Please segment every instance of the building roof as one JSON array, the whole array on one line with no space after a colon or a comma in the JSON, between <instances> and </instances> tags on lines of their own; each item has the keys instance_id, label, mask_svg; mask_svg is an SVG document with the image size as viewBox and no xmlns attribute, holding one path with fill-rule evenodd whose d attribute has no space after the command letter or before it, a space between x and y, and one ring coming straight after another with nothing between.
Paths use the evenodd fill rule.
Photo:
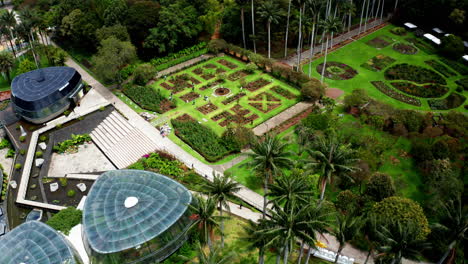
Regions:
<instances>
[{"instance_id":1,"label":"building roof","mask_svg":"<svg viewBox=\"0 0 468 264\"><path fill-rule=\"evenodd\" d=\"M34 264L40 264L44 263L53 264L76 264L75 258L72 250L65 238L56 231L47 225L37 221L29 221L18 226L8 233L2 238L0 240L0 263L5 264L17 264L21 263Z\"/></svg>"},{"instance_id":2,"label":"building roof","mask_svg":"<svg viewBox=\"0 0 468 264\"><path fill-rule=\"evenodd\" d=\"M408 22L404 24L405 26L411 29L417 28L417 26L411 23Z\"/></svg>"},{"instance_id":3,"label":"building roof","mask_svg":"<svg viewBox=\"0 0 468 264\"><path fill-rule=\"evenodd\" d=\"M424 37L430 40L436 44L438 45L442 43L441 42L440 39L436 37L431 34L426 33L425 35L424 33Z\"/></svg>"},{"instance_id":4,"label":"building roof","mask_svg":"<svg viewBox=\"0 0 468 264\"><path fill-rule=\"evenodd\" d=\"M11 85L12 97L15 104L24 109L31 110L37 110L52 104L71 92L81 78L80 74L75 69L68 67L49 67L31 71L17 76L13 80Z\"/></svg>"},{"instance_id":5,"label":"building roof","mask_svg":"<svg viewBox=\"0 0 468 264\"><path fill-rule=\"evenodd\" d=\"M116 252L135 247L158 236L178 221L186 211L192 199L191 193L181 184L165 176L151 172L135 170L117 170L106 172L99 177L93 185L85 202L83 221L85 233L89 243L93 250L103 254Z\"/></svg>"}]
</instances>

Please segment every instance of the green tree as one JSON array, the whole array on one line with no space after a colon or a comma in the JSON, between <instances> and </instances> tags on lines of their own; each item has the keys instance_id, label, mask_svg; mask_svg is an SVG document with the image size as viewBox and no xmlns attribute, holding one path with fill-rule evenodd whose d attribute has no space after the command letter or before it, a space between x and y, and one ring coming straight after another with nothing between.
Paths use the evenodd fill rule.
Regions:
<instances>
[{"instance_id":1,"label":"green tree","mask_svg":"<svg viewBox=\"0 0 468 264\"><path fill-rule=\"evenodd\" d=\"M69 207L67 208L62 210L52 216L46 223L46 224L50 226L56 230L60 231L66 235L68 235L70 230L75 226L81 223L82 215L82 211L77 209L73 207Z\"/></svg>"},{"instance_id":2,"label":"green tree","mask_svg":"<svg viewBox=\"0 0 468 264\"><path fill-rule=\"evenodd\" d=\"M248 2L248 0L235 0L237 4L240 7L241 15L240 19L241 17L242 32L243 44L243 48L245 49L247 48L246 44L245 29L245 20L244 15L245 11L245 7Z\"/></svg>"},{"instance_id":3,"label":"green tree","mask_svg":"<svg viewBox=\"0 0 468 264\"><path fill-rule=\"evenodd\" d=\"M126 14L124 23L127 27L130 34L133 42L136 45L143 44L144 40L148 37L149 33L148 29L156 27L159 19L159 13L161 8L160 4L154 1L148 0L144 0L140 1L129 2L128 11ZM172 15L177 16L181 13L176 12Z\"/></svg>"},{"instance_id":4,"label":"green tree","mask_svg":"<svg viewBox=\"0 0 468 264\"><path fill-rule=\"evenodd\" d=\"M134 83L138 85L144 86L156 75L157 71L156 71L155 67L148 63L143 63L145 64L138 65L135 70L133 74L134 78Z\"/></svg>"},{"instance_id":5,"label":"green tree","mask_svg":"<svg viewBox=\"0 0 468 264\"><path fill-rule=\"evenodd\" d=\"M98 75L102 79L107 82L111 82L116 81L119 83L121 82L120 70L125 66L133 62L136 58L136 50L134 46L129 42L124 42L117 39L113 37L107 39L102 41L97 53L92 59L95 71Z\"/></svg>"},{"instance_id":6,"label":"green tree","mask_svg":"<svg viewBox=\"0 0 468 264\"><path fill-rule=\"evenodd\" d=\"M26 58L27 59L24 59L20 62L17 70L16 71L17 75L31 71L36 69L36 65L33 62Z\"/></svg>"},{"instance_id":7,"label":"green tree","mask_svg":"<svg viewBox=\"0 0 468 264\"><path fill-rule=\"evenodd\" d=\"M127 14L128 7L126 1L124 0L112 0L105 10L103 15L104 17L104 24L108 26L110 26L118 24L123 23L124 20Z\"/></svg>"},{"instance_id":8,"label":"green tree","mask_svg":"<svg viewBox=\"0 0 468 264\"><path fill-rule=\"evenodd\" d=\"M371 196L374 201L379 202L384 199L388 197L394 196L396 192L393 180L389 175L382 173L374 173L370 178L366 186L365 194Z\"/></svg>"},{"instance_id":9,"label":"green tree","mask_svg":"<svg viewBox=\"0 0 468 264\"><path fill-rule=\"evenodd\" d=\"M186 5L181 2L177 2L161 9L160 14L159 21L156 27L150 29L150 35L145 39L144 47L157 49L159 53L172 52L182 47L193 40L200 32L203 29L197 17L197 13L194 7L190 5Z\"/></svg>"},{"instance_id":10,"label":"green tree","mask_svg":"<svg viewBox=\"0 0 468 264\"><path fill-rule=\"evenodd\" d=\"M301 175L296 175L293 174L289 175L285 175L276 178L273 184L269 185L269 191L267 195L270 197L272 197L270 201L271 203L283 206L285 210L289 210L293 207L299 206L308 202L313 193L311 190L310 186L306 183L305 178Z\"/></svg>"},{"instance_id":11,"label":"green tree","mask_svg":"<svg viewBox=\"0 0 468 264\"><path fill-rule=\"evenodd\" d=\"M464 47L463 40L459 37L451 34L447 36L445 36L441 39L440 52L445 55L451 58L455 59L459 59L464 53Z\"/></svg>"},{"instance_id":12,"label":"green tree","mask_svg":"<svg viewBox=\"0 0 468 264\"><path fill-rule=\"evenodd\" d=\"M229 264L233 262L236 254L235 252L231 251L227 253L222 252L222 247L216 246L210 249L208 253L206 253L201 244L197 242L197 261L192 261L189 263L200 264Z\"/></svg>"},{"instance_id":13,"label":"green tree","mask_svg":"<svg viewBox=\"0 0 468 264\"><path fill-rule=\"evenodd\" d=\"M301 85L301 97L305 100L310 102L314 102L320 99L324 94L324 88L323 84L319 81L315 79L313 79Z\"/></svg>"},{"instance_id":14,"label":"green tree","mask_svg":"<svg viewBox=\"0 0 468 264\"><path fill-rule=\"evenodd\" d=\"M96 30L96 38L98 42L99 43L106 39L111 38L109 37L114 37L121 41L130 41L130 37L129 35L126 27L120 24L115 24L111 26L105 26L101 28Z\"/></svg>"},{"instance_id":15,"label":"green tree","mask_svg":"<svg viewBox=\"0 0 468 264\"><path fill-rule=\"evenodd\" d=\"M75 9L70 13L63 18L60 28L60 32L62 36L68 38L72 39L75 43L79 43L83 46L83 43L94 43L94 40L96 29L100 27L100 24L95 12L84 12L79 9Z\"/></svg>"},{"instance_id":16,"label":"green tree","mask_svg":"<svg viewBox=\"0 0 468 264\"><path fill-rule=\"evenodd\" d=\"M226 175L219 176L215 174L212 181L208 181L203 188L203 192L211 196L218 204L219 211L221 218L223 215L223 208L230 211L230 208L228 202L229 199L234 197L234 193L238 192L241 188L239 184ZM223 218L220 219L221 239L221 247L224 247L224 223Z\"/></svg>"},{"instance_id":17,"label":"green tree","mask_svg":"<svg viewBox=\"0 0 468 264\"><path fill-rule=\"evenodd\" d=\"M349 145L342 143L340 139L334 133L327 136L321 135L316 137L314 141L310 145L305 148L310 157L306 162L305 167L310 170L314 170L320 172L320 187L321 191L320 200L323 200L327 183L331 183L334 177L343 176L347 173L355 171L357 168L352 165L358 160L355 157L356 152Z\"/></svg>"},{"instance_id":18,"label":"green tree","mask_svg":"<svg viewBox=\"0 0 468 264\"><path fill-rule=\"evenodd\" d=\"M458 25L463 25L464 22L466 17L465 16L465 10L460 9L456 8L450 13L449 18L452 22Z\"/></svg>"},{"instance_id":19,"label":"green tree","mask_svg":"<svg viewBox=\"0 0 468 264\"><path fill-rule=\"evenodd\" d=\"M257 12L258 12L259 17L264 21L266 21L267 28L268 34L268 58L271 58L271 24L277 24L279 20L282 16L282 11L278 3L272 0L267 0L261 4Z\"/></svg>"},{"instance_id":20,"label":"green tree","mask_svg":"<svg viewBox=\"0 0 468 264\"><path fill-rule=\"evenodd\" d=\"M15 58L16 56L16 51L12 41L15 39L13 35L13 29L16 25L17 21L16 20L15 13L12 11L6 10L0 17L0 24L8 29L10 35L9 38L10 45Z\"/></svg>"},{"instance_id":21,"label":"green tree","mask_svg":"<svg viewBox=\"0 0 468 264\"><path fill-rule=\"evenodd\" d=\"M205 199L200 196L194 196L195 202L189 205L191 211L193 216L194 220L192 224L189 228L189 230L195 230L199 232L200 237L200 241L204 244L208 244L209 247L212 248L212 243L214 235L214 230L220 227L219 221L223 218L220 216L215 216L216 206L217 202L211 197Z\"/></svg>"},{"instance_id":22,"label":"green tree","mask_svg":"<svg viewBox=\"0 0 468 264\"><path fill-rule=\"evenodd\" d=\"M352 215L346 215L338 214L336 217L336 222L335 227L332 232L332 233L338 241L339 245L335 259L334 263L337 263L340 255L346 244L348 242L354 239L360 231L361 225L360 218Z\"/></svg>"},{"instance_id":23,"label":"green tree","mask_svg":"<svg viewBox=\"0 0 468 264\"><path fill-rule=\"evenodd\" d=\"M282 169L290 168L292 165L292 161L289 157L293 154L286 150L287 144L282 142L278 137L268 134L263 138L252 145L252 153L247 154L252 158L249 164L251 168L264 178L264 190L263 219L266 215L268 184L272 182L274 177L282 173Z\"/></svg>"},{"instance_id":24,"label":"green tree","mask_svg":"<svg viewBox=\"0 0 468 264\"><path fill-rule=\"evenodd\" d=\"M356 89L351 92L351 94L345 96L344 101L345 108L349 111L350 107L360 107L369 102L370 102L370 98L368 95L366 90L362 89Z\"/></svg>"},{"instance_id":25,"label":"green tree","mask_svg":"<svg viewBox=\"0 0 468 264\"><path fill-rule=\"evenodd\" d=\"M328 51L328 45L329 39L333 39L333 35L341 29L342 25L340 19L336 17L329 16L329 17L322 21L321 24L323 31L326 35L326 42L324 59L322 71L321 76L321 82L323 83L324 76L325 74L326 66Z\"/></svg>"},{"instance_id":26,"label":"green tree","mask_svg":"<svg viewBox=\"0 0 468 264\"><path fill-rule=\"evenodd\" d=\"M261 220L256 223L250 220L247 225L243 226L245 236L241 237L241 240L245 242L248 246L248 248L253 250L258 248L259 255L259 259L258 264L264 264L264 260L265 250L267 249L267 245L271 239L271 235L268 233L260 230L265 230L267 226L267 221Z\"/></svg>"},{"instance_id":27,"label":"green tree","mask_svg":"<svg viewBox=\"0 0 468 264\"><path fill-rule=\"evenodd\" d=\"M391 264L400 264L403 258L411 260L418 260L422 250L429 248L429 244L418 238L416 230L417 230L413 223L403 224L400 222L395 222L382 225L377 229L377 235L380 241L380 245L378 249L382 256L388 257L392 259Z\"/></svg>"},{"instance_id":28,"label":"green tree","mask_svg":"<svg viewBox=\"0 0 468 264\"><path fill-rule=\"evenodd\" d=\"M4 73L7 79L7 83L11 83L11 79L10 72L12 68L14 65L15 60L12 54L8 52L5 51L1 52L0 53L0 72Z\"/></svg>"},{"instance_id":29,"label":"green tree","mask_svg":"<svg viewBox=\"0 0 468 264\"><path fill-rule=\"evenodd\" d=\"M372 209L372 213L380 217L380 221L387 220L393 223L399 223L403 226L414 224L414 228L412 229L415 233L415 236L420 240L425 239L430 232L428 221L420 205L414 201L410 199L401 197L394 196L383 199L382 201L375 204Z\"/></svg>"}]
</instances>

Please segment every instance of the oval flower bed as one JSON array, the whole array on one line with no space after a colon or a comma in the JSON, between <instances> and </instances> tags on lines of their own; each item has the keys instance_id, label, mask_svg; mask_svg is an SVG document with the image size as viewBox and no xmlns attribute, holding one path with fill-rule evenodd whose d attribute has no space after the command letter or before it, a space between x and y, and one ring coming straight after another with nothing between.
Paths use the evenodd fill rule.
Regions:
<instances>
[{"instance_id":1,"label":"oval flower bed","mask_svg":"<svg viewBox=\"0 0 468 264\"><path fill-rule=\"evenodd\" d=\"M402 54L411 55L416 54L418 51L419 50L415 47L411 45L400 43L395 43L397 44L393 45L393 49L398 52Z\"/></svg>"},{"instance_id":2,"label":"oval flower bed","mask_svg":"<svg viewBox=\"0 0 468 264\"><path fill-rule=\"evenodd\" d=\"M439 74L432 70L417 66L404 63L405 64L399 64L392 66L385 71L385 79L390 80L405 80L414 82L420 84L436 83L446 85L446 80Z\"/></svg>"},{"instance_id":3,"label":"oval flower bed","mask_svg":"<svg viewBox=\"0 0 468 264\"><path fill-rule=\"evenodd\" d=\"M445 86L438 84L428 84L420 85L420 86L407 82L391 82L392 85L397 89L407 94L419 97L428 98L440 97L447 93L449 89Z\"/></svg>"},{"instance_id":4,"label":"oval flower bed","mask_svg":"<svg viewBox=\"0 0 468 264\"><path fill-rule=\"evenodd\" d=\"M325 71L324 72L324 77L334 80L347 80L352 78L357 75L358 72L349 66L345 64L337 62L327 62ZM316 69L319 74L322 74L323 66L324 68L324 63L318 64Z\"/></svg>"}]
</instances>

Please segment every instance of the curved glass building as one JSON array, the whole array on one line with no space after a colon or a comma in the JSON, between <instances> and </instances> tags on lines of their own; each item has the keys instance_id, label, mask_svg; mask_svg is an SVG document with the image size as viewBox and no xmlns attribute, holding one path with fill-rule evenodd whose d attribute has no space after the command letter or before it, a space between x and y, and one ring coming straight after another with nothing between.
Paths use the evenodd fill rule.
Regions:
<instances>
[{"instance_id":1,"label":"curved glass building","mask_svg":"<svg viewBox=\"0 0 468 264\"><path fill-rule=\"evenodd\" d=\"M64 237L52 228L38 221L29 221L18 226L4 236L0 241L0 263L5 264L18 264L22 263L27 264L81 264L82 262L78 254Z\"/></svg>"},{"instance_id":2,"label":"curved glass building","mask_svg":"<svg viewBox=\"0 0 468 264\"><path fill-rule=\"evenodd\" d=\"M81 75L75 69L68 67L50 67L32 71L16 76L12 82L11 87L11 99L14 111L25 120L38 124L46 122L54 118L62 113L69 108L72 103L76 103L82 95L82 84Z\"/></svg>"},{"instance_id":3,"label":"curved glass building","mask_svg":"<svg viewBox=\"0 0 468 264\"><path fill-rule=\"evenodd\" d=\"M91 263L113 264L134 263L152 263L162 261L173 253L184 243L187 238L186 232L191 223L189 205L192 201L191 193L181 184L165 176L151 172L136 170L116 170L103 173L94 183L85 202L83 218L83 234L85 246L90 256Z\"/></svg>"}]
</instances>

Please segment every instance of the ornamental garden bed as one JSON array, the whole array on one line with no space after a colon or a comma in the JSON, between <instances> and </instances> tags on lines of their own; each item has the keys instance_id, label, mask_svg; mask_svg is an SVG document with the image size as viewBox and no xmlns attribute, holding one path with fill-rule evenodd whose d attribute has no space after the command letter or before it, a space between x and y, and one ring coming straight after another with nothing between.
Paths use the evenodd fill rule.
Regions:
<instances>
[{"instance_id":1,"label":"ornamental garden bed","mask_svg":"<svg viewBox=\"0 0 468 264\"><path fill-rule=\"evenodd\" d=\"M208 114L218 109L219 108L215 105L210 103L207 104L197 108L197 110L204 114Z\"/></svg>"},{"instance_id":2,"label":"ornamental garden bed","mask_svg":"<svg viewBox=\"0 0 468 264\"><path fill-rule=\"evenodd\" d=\"M415 38L406 38L405 40L417 47L418 49L422 50L427 53L432 54L430 53L434 53L435 49L429 44L419 39Z\"/></svg>"},{"instance_id":3,"label":"ornamental garden bed","mask_svg":"<svg viewBox=\"0 0 468 264\"><path fill-rule=\"evenodd\" d=\"M443 64L436 60L428 60L424 62L432 67L432 68L446 77L449 78L457 75L457 74L447 67L443 65Z\"/></svg>"},{"instance_id":4,"label":"ornamental garden bed","mask_svg":"<svg viewBox=\"0 0 468 264\"><path fill-rule=\"evenodd\" d=\"M211 63L207 63L209 64L206 64L202 67L208 69L213 69L217 68L217 66Z\"/></svg>"},{"instance_id":5,"label":"ornamental garden bed","mask_svg":"<svg viewBox=\"0 0 468 264\"><path fill-rule=\"evenodd\" d=\"M262 103L252 102L248 104L252 106L256 109L264 113L267 113L280 106L280 104L278 103Z\"/></svg>"},{"instance_id":6,"label":"ornamental garden bed","mask_svg":"<svg viewBox=\"0 0 468 264\"><path fill-rule=\"evenodd\" d=\"M407 94L419 97L426 98L433 98L440 97L447 93L449 89L445 86L438 84L429 84L417 85L412 83L406 82L391 82L392 85L397 89Z\"/></svg>"},{"instance_id":7,"label":"ornamental garden bed","mask_svg":"<svg viewBox=\"0 0 468 264\"><path fill-rule=\"evenodd\" d=\"M380 91L390 97L399 101L412 105L417 106L421 106L421 102L419 99L408 96L400 93L396 91L381 81L372 81L371 84Z\"/></svg>"},{"instance_id":8,"label":"ornamental garden bed","mask_svg":"<svg viewBox=\"0 0 468 264\"><path fill-rule=\"evenodd\" d=\"M381 35L382 36L378 36L367 42L365 43L368 45L375 48L384 48L388 46L394 42L391 38L387 36Z\"/></svg>"},{"instance_id":9,"label":"ornamental garden bed","mask_svg":"<svg viewBox=\"0 0 468 264\"><path fill-rule=\"evenodd\" d=\"M239 93L226 99L227 100L222 101L222 104L227 105L238 100L243 97L246 96L246 93L242 92L243 93Z\"/></svg>"},{"instance_id":10,"label":"ornamental garden bed","mask_svg":"<svg viewBox=\"0 0 468 264\"><path fill-rule=\"evenodd\" d=\"M364 68L365 68L372 71L380 71L386 68L396 61L396 60L388 56L381 54L378 55L372 58L365 63L360 66Z\"/></svg>"},{"instance_id":11,"label":"ornamental garden bed","mask_svg":"<svg viewBox=\"0 0 468 264\"><path fill-rule=\"evenodd\" d=\"M175 108L177 106L173 102L168 100L159 90L152 89L151 87L146 87L129 84L127 84L122 91L129 98L143 109L154 112L163 113L170 110Z\"/></svg>"},{"instance_id":12,"label":"ornamental garden bed","mask_svg":"<svg viewBox=\"0 0 468 264\"><path fill-rule=\"evenodd\" d=\"M265 86L270 84L271 82L266 80L262 78L261 78L247 84L245 85L247 86L243 87L251 92L252 92L264 87Z\"/></svg>"},{"instance_id":13,"label":"ornamental garden bed","mask_svg":"<svg viewBox=\"0 0 468 264\"><path fill-rule=\"evenodd\" d=\"M324 72L324 77L334 80L346 80L350 79L354 77L359 73L351 67L343 63L330 61L332 62L327 62L325 71ZM322 75L323 67L324 67L324 63L320 63L322 64L317 65L316 69L319 74Z\"/></svg>"},{"instance_id":14,"label":"ornamental garden bed","mask_svg":"<svg viewBox=\"0 0 468 264\"><path fill-rule=\"evenodd\" d=\"M464 75L468 75L468 67L462 64L447 58L443 58L443 57L439 59L443 62L443 63L447 65L451 68L459 73L459 74Z\"/></svg>"},{"instance_id":15,"label":"ornamental garden bed","mask_svg":"<svg viewBox=\"0 0 468 264\"><path fill-rule=\"evenodd\" d=\"M269 93L265 92L263 92L253 97L249 98L249 101L263 101L276 102L281 101L281 100L275 97Z\"/></svg>"},{"instance_id":16,"label":"ornamental garden bed","mask_svg":"<svg viewBox=\"0 0 468 264\"><path fill-rule=\"evenodd\" d=\"M446 80L439 74L432 70L417 66L405 63L403 64L398 64L393 66L389 68L385 71L385 78L388 80L405 80L414 82L419 84L436 83L446 85Z\"/></svg>"},{"instance_id":17,"label":"ornamental garden bed","mask_svg":"<svg viewBox=\"0 0 468 264\"><path fill-rule=\"evenodd\" d=\"M468 78L463 78L461 79L456 81L456 84L458 84L458 87L463 90L467 91L468 89Z\"/></svg>"},{"instance_id":18,"label":"ornamental garden bed","mask_svg":"<svg viewBox=\"0 0 468 264\"><path fill-rule=\"evenodd\" d=\"M288 99L293 99L297 98L297 96L285 89L280 86L275 86L270 89L272 90L276 93Z\"/></svg>"},{"instance_id":19,"label":"ornamental garden bed","mask_svg":"<svg viewBox=\"0 0 468 264\"><path fill-rule=\"evenodd\" d=\"M180 99L184 101L185 102L190 102L196 99L201 96L197 93L194 92L190 92L180 97Z\"/></svg>"},{"instance_id":20,"label":"ornamental garden bed","mask_svg":"<svg viewBox=\"0 0 468 264\"><path fill-rule=\"evenodd\" d=\"M217 85L221 84L223 82L218 80L217 81L211 82L206 85L203 86L198 89L202 91L215 87Z\"/></svg>"},{"instance_id":21,"label":"ornamental garden bed","mask_svg":"<svg viewBox=\"0 0 468 264\"><path fill-rule=\"evenodd\" d=\"M246 109L240 105L238 104L236 105L229 110L235 113L240 116L245 116L252 112L251 111L247 109Z\"/></svg>"},{"instance_id":22,"label":"ornamental garden bed","mask_svg":"<svg viewBox=\"0 0 468 264\"><path fill-rule=\"evenodd\" d=\"M219 59L221 60L216 61L220 64L229 68L230 69L235 69L239 67L235 64L224 59Z\"/></svg>"},{"instance_id":23,"label":"ornamental garden bed","mask_svg":"<svg viewBox=\"0 0 468 264\"><path fill-rule=\"evenodd\" d=\"M463 105L466 100L466 97L462 95L455 92L454 92L445 98L441 99L434 99L428 100L428 103L431 109L436 110L447 110L459 107L459 106Z\"/></svg>"},{"instance_id":24,"label":"ornamental garden bed","mask_svg":"<svg viewBox=\"0 0 468 264\"><path fill-rule=\"evenodd\" d=\"M393 49L398 52L402 54L409 55L413 55L417 53L418 51L419 50L415 47L411 45L402 43L397 43L393 45Z\"/></svg>"},{"instance_id":25,"label":"ornamental garden bed","mask_svg":"<svg viewBox=\"0 0 468 264\"><path fill-rule=\"evenodd\" d=\"M240 70L231 74L227 77L228 79L229 80L233 82L234 81L236 81L249 75L249 73L247 73L247 72L243 70Z\"/></svg>"}]
</instances>

